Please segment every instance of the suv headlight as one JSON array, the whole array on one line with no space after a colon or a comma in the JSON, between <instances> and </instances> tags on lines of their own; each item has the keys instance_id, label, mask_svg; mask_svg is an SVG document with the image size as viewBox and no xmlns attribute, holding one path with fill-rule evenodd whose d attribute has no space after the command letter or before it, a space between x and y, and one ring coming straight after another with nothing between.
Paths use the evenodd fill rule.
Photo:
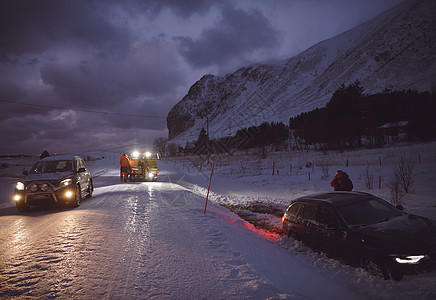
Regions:
<instances>
[{"instance_id":1,"label":"suv headlight","mask_svg":"<svg viewBox=\"0 0 436 300\"><path fill-rule=\"evenodd\" d=\"M45 183L41 185L40 186L41 191L45 192L49 189L49 185Z\"/></svg>"},{"instance_id":2,"label":"suv headlight","mask_svg":"<svg viewBox=\"0 0 436 300\"><path fill-rule=\"evenodd\" d=\"M61 181L59 186L62 188L62 187L66 187L72 184L72 179L69 178Z\"/></svg>"},{"instance_id":3,"label":"suv headlight","mask_svg":"<svg viewBox=\"0 0 436 300\"><path fill-rule=\"evenodd\" d=\"M24 183L20 182L17 182L16 187L17 190L22 191L26 188L25 187Z\"/></svg>"},{"instance_id":4,"label":"suv headlight","mask_svg":"<svg viewBox=\"0 0 436 300\"><path fill-rule=\"evenodd\" d=\"M29 187L29 191L32 192L36 192L38 189L38 185L36 184L31 184Z\"/></svg>"}]
</instances>

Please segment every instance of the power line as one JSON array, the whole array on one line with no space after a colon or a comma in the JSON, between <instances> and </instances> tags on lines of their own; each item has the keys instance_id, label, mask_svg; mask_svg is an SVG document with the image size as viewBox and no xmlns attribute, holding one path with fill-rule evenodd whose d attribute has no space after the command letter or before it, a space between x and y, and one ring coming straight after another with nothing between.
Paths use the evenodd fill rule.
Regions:
<instances>
[{"instance_id":1,"label":"power line","mask_svg":"<svg viewBox=\"0 0 436 300\"><path fill-rule=\"evenodd\" d=\"M140 115L134 114L120 113L101 111L91 110L81 109L69 108L65 107L48 105L36 104L22 102L6 100L0 100L0 102L7 103L15 104L24 105L43 108L49 108L54 109L67 110L83 112L94 113L112 115L126 116L133 117L152 118L161 119L165 119L167 118L162 116L148 115Z\"/></svg>"}]
</instances>

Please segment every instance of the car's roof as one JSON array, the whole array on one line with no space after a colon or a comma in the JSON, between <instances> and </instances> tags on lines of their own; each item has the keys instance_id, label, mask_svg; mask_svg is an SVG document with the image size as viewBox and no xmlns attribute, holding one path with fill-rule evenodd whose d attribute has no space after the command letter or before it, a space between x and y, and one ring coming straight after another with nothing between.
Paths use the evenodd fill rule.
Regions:
<instances>
[{"instance_id":1,"label":"car's roof","mask_svg":"<svg viewBox=\"0 0 436 300\"><path fill-rule=\"evenodd\" d=\"M293 202L311 202L315 201L326 202L331 204L336 207L360 201L365 199L374 198L378 198L375 196L367 193L359 192L328 192L330 193L325 193L306 196L297 199Z\"/></svg>"},{"instance_id":2,"label":"car's roof","mask_svg":"<svg viewBox=\"0 0 436 300\"><path fill-rule=\"evenodd\" d=\"M77 157L79 157L76 155L57 155L53 156L49 156L42 159L39 161L50 161L67 160L72 160Z\"/></svg>"}]
</instances>

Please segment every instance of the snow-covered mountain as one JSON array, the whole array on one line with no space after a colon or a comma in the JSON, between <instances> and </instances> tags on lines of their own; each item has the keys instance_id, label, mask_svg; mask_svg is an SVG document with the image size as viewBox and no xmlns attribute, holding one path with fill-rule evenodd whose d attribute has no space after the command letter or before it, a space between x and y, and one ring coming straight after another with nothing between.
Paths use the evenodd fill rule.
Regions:
<instances>
[{"instance_id":1,"label":"snow-covered mountain","mask_svg":"<svg viewBox=\"0 0 436 300\"><path fill-rule=\"evenodd\" d=\"M287 124L290 117L325 105L335 90L343 83L347 84L359 80L367 93L380 92L387 88L393 90L413 89L436 92L436 25L434 19L436 8L436 0L409 0L360 25L335 37L319 43L292 58L283 65L267 65L259 64L240 69L223 77L205 75L191 87L187 95L171 109L166 120L169 131L169 138L177 141L196 140L201 128L209 128L210 138L216 138L235 134L238 129L255 125L259 125L263 122L282 121Z\"/></svg>"}]
</instances>

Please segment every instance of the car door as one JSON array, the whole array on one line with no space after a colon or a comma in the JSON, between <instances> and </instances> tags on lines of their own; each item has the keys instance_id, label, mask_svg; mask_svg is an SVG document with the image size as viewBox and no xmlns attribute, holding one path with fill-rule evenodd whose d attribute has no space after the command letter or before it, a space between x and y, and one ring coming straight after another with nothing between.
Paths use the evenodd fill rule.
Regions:
<instances>
[{"instance_id":1,"label":"car door","mask_svg":"<svg viewBox=\"0 0 436 300\"><path fill-rule=\"evenodd\" d=\"M284 221L284 232L290 235L290 236L295 235L298 237L298 234L300 230L301 225L300 227L299 221L298 212L302 204L298 203L292 203L287 209L285 213L286 217Z\"/></svg>"},{"instance_id":2,"label":"car door","mask_svg":"<svg viewBox=\"0 0 436 300\"><path fill-rule=\"evenodd\" d=\"M317 248L319 243L318 238L317 226L316 222L317 216L317 206L313 204L304 203L300 209L298 213L299 217L299 224L301 225L301 229L299 235L302 240L309 246Z\"/></svg>"},{"instance_id":3,"label":"car door","mask_svg":"<svg viewBox=\"0 0 436 300\"><path fill-rule=\"evenodd\" d=\"M88 188L89 182L89 178L90 174L85 164L82 159L78 158L77 159L77 163L78 169L77 167L78 174L77 174L80 185L81 186L82 194L83 195L85 194ZM80 170L84 170L82 169L86 170L83 172L79 172Z\"/></svg>"},{"instance_id":4,"label":"car door","mask_svg":"<svg viewBox=\"0 0 436 300\"><path fill-rule=\"evenodd\" d=\"M336 214L333 209L326 205L319 205L318 210L317 234L318 238L319 246L321 250L334 256L342 256L342 252L346 250L346 245L347 231L342 227L341 223L338 219Z\"/></svg>"}]
</instances>

